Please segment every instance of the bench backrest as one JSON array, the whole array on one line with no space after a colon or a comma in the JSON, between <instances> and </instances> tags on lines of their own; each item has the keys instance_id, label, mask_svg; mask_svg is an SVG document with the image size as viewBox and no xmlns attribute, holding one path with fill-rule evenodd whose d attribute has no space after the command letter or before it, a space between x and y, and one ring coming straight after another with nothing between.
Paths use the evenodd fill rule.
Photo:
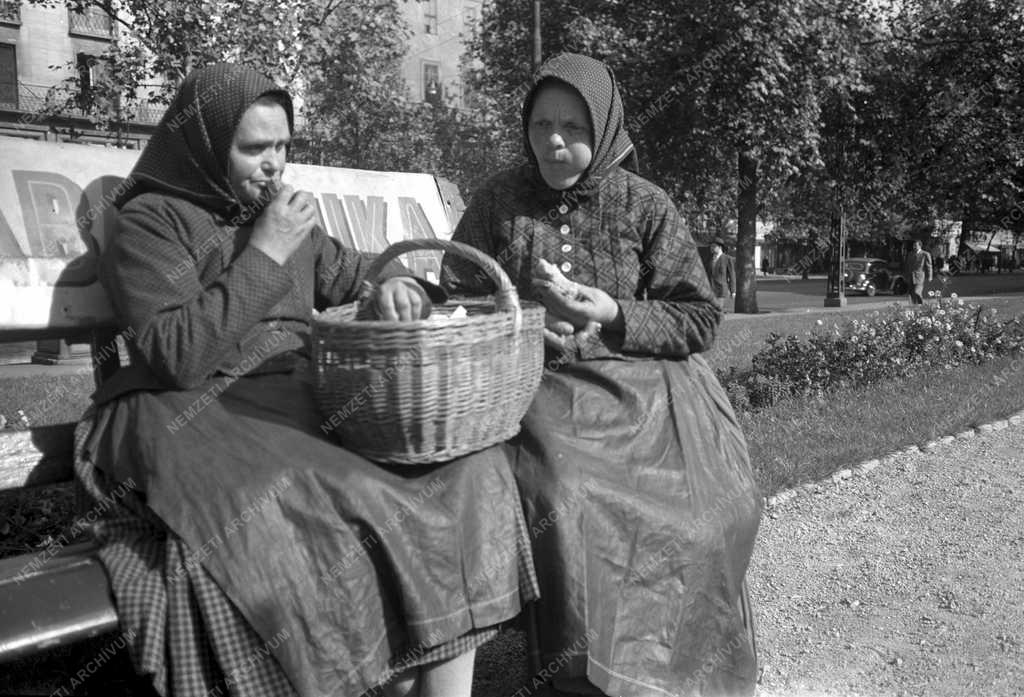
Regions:
<instances>
[{"instance_id":1,"label":"bench backrest","mask_svg":"<svg viewBox=\"0 0 1024 697\"><path fill-rule=\"evenodd\" d=\"M0 136L0 343L59 337L93 341L94 359L98 348L109 355L114 323L112 308L96 276L96 259L115 223L114 202L140 152L87 145L49 143ZM289 164L284 181L316 195L322 227L347 246L367 252L380 252L393 242L409 238L449 238L463 206L453 185L428 174L384 172ZM57 479L71 474L53 464L65 460L69 446L65 430L54 433L52 428L16 433L0 431L0 489ZM405 256L402 261L420 276L435 280L440 271L440 253L420 252ZM117 367L106 359L102 367Z\"/></svg>"},{"instance_id":2,"label":"bench backrest","mask_svg":"<svg viewBox=\"0 0 1024 697\"><path fill-rule=\"evenodd\" d=\"M115 211L111 203L125 187L125 180L139 152L84 145L48 143L0 136L0 341L5 331L86 329L112 321L110 307L96 279L94 260L114 224ZM450 237L457 208L451 188L446 185L447 201L435 178L428 174L381 172L292 164L288 169L284 180L317 196L323 228L348 246L367 252L380 252L390 243L407 238ZM428 277L439 272L438 254L424 251L405 260L414 271Z\"/></svg>"}]
</instances>

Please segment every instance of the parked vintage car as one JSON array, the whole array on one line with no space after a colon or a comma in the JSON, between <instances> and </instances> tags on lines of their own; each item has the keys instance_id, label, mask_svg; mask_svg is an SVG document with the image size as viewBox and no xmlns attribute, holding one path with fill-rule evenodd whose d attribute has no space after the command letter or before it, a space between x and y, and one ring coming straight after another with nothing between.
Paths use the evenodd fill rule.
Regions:
<instances>
[{"instance_id":1,"label":"parked vintage car","mask_svg":"<svg viewBox=\"0 0 1024 697\"><path fill-rule=\"evenodd\" d=\"M879 291L887 291L899 296L905 294L909 288L901 263L897 261L891 262L881 258L857 257L844 259L844 279L845 293L863 293L868 296L873 296Z\"/></svg>"}]
</instances>

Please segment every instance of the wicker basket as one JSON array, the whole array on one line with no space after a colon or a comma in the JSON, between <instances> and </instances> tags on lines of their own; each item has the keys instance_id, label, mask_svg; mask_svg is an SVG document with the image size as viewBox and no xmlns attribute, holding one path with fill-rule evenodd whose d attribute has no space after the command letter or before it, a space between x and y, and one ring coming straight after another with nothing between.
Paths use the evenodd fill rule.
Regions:
<instances>
[{"instance_id":1,"label":"wicker basket","mask_svg":"<svg viewBox=\"0 0 1024 697\"><path fill-rule=\"evenodd\" d=\"M346 447L374 461L411 465L444 461L491 446L515 435L538 385L543 367L544 308L537 303L521 302L507 275L494 260L470 246L450 241L419 239L394 243L373 262L361 289L359 302L337 308L313 320L313 348L316 399L324 419L323 431L334 430ZM376 282L387 263L404 253L417 250L438 250L463 256L479 265L499 288L493 299L436 305L430 319L405 322L358 319L359 309L376 290ZM460 303L469 313L461 318L449 316Z\"/></svg>"}]
</instances>

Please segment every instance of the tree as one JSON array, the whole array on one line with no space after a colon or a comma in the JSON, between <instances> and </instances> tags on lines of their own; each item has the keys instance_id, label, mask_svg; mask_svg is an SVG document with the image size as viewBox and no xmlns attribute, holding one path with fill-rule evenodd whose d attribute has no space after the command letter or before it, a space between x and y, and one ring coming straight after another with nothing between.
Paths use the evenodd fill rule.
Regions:
<instances>
[{"instance_id":1,"label":"tree","mask_svg":"<svg viewBox=\"0 0 1024 697\"><path fill-rule=\"evenodd\" d=\"M757 312L753 260L756 214L770 204L787 179L803 169L823 166L819 150L822 101L830 91L859 84L858 41L870 23L872 3L804 0L782 3L748 0L735 3L596 0L550 0L544 4L545 17L559 19L543 23L545 54L576 49L607 61L620 76L629 123L646 174L666 188L690 221L737 219L737 312ZM500 0L490 4L481 38L471 48L482 65L475 74L475 85L496 95L514 93L528 75L528 13L524 3ZM509 128L517 121L517 107L508 111L515 117Z\"/></svg>"},{"instance_id":2,"label":"tree","mask_svg":"<svg viewBox=\"0 0 1024 697\"><path fill-rule=\"evenodd\" d=\"M311 134L297 143L296 154L314 162L362 167L415 168L436 160L437 155L423 139L415 140L421 107L412 103L399 71L407 37L397 0L345 0L250 2L243 0L172 0L156 3L140 0L28 0L37 5L65 4L71 11L103 11L119 25L119 36L98 59L106 68L90 88L93 99L81 104L82 80L76 72L56 91L53 112L82 108L100 126L115 129L142 104L167 105L182 77L196 67L223 60L248 64L291 88L303 103Z\"/></svg>"},{"instance_id":3,"label":"tree","mask_svg":"<svg viewBox=\"0 0 1024 697\"><path fill-rule=\"evenodd\" d=\"M1020 169L1024 158L1024 100L1019 74L1024 66L1024 42L1020 35L1024 10L1016 0L961 0L953 3L916 0L907 4L894 23L894 35L903 51L910 56L902 89L910 97L904 100L906 158L915 190L913 197L922 213L965 220L965 234L976 224L1022 229L1024 222L1019 203L1024 184Z\"/></svg>"},{"instance_id":4,"label":"tree","mask_svg":"<svg viewBox=\"0 0 1024 697\"><path fill-rule=\"evenodd\" d=\"M1017 2L963 0L953 3L918 0L897 5L861 40L862 60L860 88L849 92L844 110L833 104L823 111L822 152L843 152L846 164L843 173L844 201L854 235L879 240L889 236L927 238L936 219L964 220L965 233L974 225L1006 220L1005 228L1024 221L1024 214L1013 215L1021 187L1020 164L1024 159L1019 71L1024 62L1018 31L1022 11ZM816 173L805 169L790 186L788 204L796 217L809 216L823 201Z\"/></svg>"}]
</instances>

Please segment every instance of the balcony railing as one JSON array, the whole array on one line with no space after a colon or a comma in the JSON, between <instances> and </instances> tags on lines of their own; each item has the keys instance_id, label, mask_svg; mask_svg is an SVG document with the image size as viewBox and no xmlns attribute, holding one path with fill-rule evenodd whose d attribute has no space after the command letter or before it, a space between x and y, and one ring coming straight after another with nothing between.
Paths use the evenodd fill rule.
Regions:
<instances>
[{"instance_id":1,"label":"balcony railing","mask_svg":"<svg viewBox=\"0 0 1024 697\"><path fill-rule=\"evenodd\" d=\"M85 11L79 12L68 9L69 23L69 33L105 39L113 39L116 35L116 25L113 19L103 10L93 7L88 7Z\"/></svg>"},{"instance_id":2,"label":"balcony railing","mask_svg":"<svg viewBox=\"0 0 1024 697\"><path fill-rule=\"evenodd\" d=\"M0 0L0 24L10 24L21 25L20 11L21 0Z\"/></svg>"},{"instance_id":3,"label":"balcony railing","mask_svg":"<svg viewBox=\"0 0 1024 697\"><path fill-rule=\"evenodd\" d=\"M88 118L80 108L69 106L63 107L63 101L67 97L66 93L47 99L50 86L18 82L17 95L0 90L0 109L24 112L19 120L25 124L42 123L49 119L49 115L39 114L49 105L61 105L58 116L72 118ZM130 118L131 122L147 125L154 125L158 123L166 108L163 106L143 103L136 106L130 113L134 118ZM125 121L129 120L129 113L125 113L121 116ZM16 97L16 101L12 101L11 97Z\"/></svg>"}]
</instances>

